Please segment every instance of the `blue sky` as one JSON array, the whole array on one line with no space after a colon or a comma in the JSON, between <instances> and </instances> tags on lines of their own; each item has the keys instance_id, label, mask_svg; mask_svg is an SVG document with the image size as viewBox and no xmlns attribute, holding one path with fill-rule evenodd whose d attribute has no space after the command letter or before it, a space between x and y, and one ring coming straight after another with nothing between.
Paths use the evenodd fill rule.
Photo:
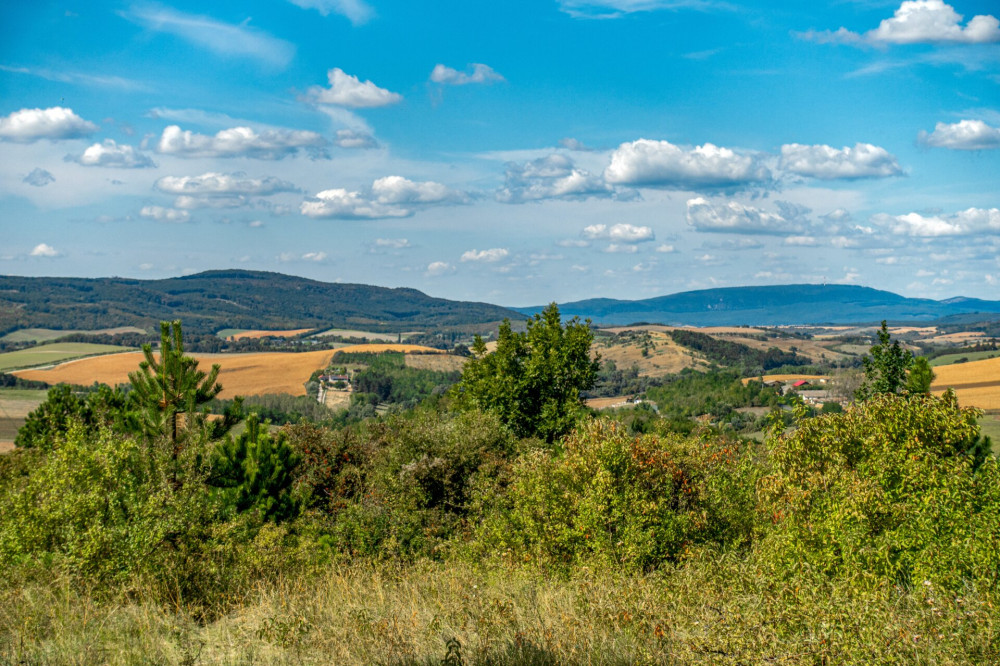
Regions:
<instances>
[{"instance_id":1,"label":"blue sky","mask_svg":"<svg viewBox=\"0 0 1000 666\"><path fill-rule=\"evenodd\" d=\"M0 274L160 278L218 268L272 270L324 280L415 287L437 296L519 305L593 297L640 298L712 286L830 282L864 284L919 297L1000 297L1000 14L995 2L842 0L826 3L700 0L542 0L494 3L363 0L271 0L267 2L5 2L0 8Z\"/></svg>"}]
</instances>

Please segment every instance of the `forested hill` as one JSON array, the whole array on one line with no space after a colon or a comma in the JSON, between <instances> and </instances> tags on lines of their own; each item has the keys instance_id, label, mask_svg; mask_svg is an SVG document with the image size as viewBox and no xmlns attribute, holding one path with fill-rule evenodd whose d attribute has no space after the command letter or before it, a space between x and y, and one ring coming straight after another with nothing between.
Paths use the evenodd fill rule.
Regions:
<instances>
[{"instance_id":1,"label":"forested hill","mask_svg":"<svg viewBox=\"0 0 1000 666\"><path fill-rule=\"evenodd\" d=\"M559 305L562 315L589 318L596 324L619 325L641 322L683 325L756 325L810 324L844 324L878 322L883 319L895 321L931 321L944 317L969 313L1000 313L1000 302L965 298L955 298L942 301L908 298L889 292L860 286L802 284L790 285L723 288L685 292L642 300L591 299ZM515 308L524 315L541 311L541 307Z\"/></svg>"},{"instance_id":2,"label":"forested hill","mask_svg":"<svg viewBox=\"0 0 1000 666\"><path fill-rule=\"evenodd\" d=\"M216 270L183 277L158 280L107 278L102 279L0 276L0 334L18 328L90 329L132 325L148 328L163 320L183 319L186 331L208 333L224 328L270 329L276 330L326 326L373 327L394 331L467 326L497 322L506 317L520 319L519 313L494 305L434 298L414 289L328 283L277 273L236 270Z\"/></svg>"}]
</instances>

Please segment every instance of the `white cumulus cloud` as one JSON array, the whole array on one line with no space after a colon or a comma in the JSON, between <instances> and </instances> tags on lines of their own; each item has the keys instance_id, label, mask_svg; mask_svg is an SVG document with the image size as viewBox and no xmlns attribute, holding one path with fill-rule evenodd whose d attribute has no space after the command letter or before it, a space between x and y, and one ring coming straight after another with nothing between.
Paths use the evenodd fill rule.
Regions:
<instances>
[{"instance_id":1,"label":"white cumulus cloud","mask_svg":"<svg viewBox=\"0 0 1000 666\"><path fill-rule=\"evenodd\" d=\"M45 243L40 243L34 247L30 253L30 256L35 257L41 257L50 258L60 256L61 253L51 246Z\"/></svg>"},{"instance_id":2,"label":"white cumulus cloud","mask_svg":"<svg viewBox=\"0 0 1000 666\"><path fill-rule=\"evenodd\" d=\"M803 176L821 179L851 179L888 177L903 174L895 157L883 148L867 143L858 143L853 147L838 149L825 145L805 145L794 143L781 146L781 167L786 171Z\"/></svg>"},{"instance_id":3,"label":"white cumulus cloud","mask_svg":"<svg viewBox=\"0 0 1000 666\"><path fill-rule=\"evenodd\" d=\"M610 183L641 186L687 189L708 188L729 188L769 180L772 174L752 156L739 154L730 149L708 143L688 150L665 141L641 139L621 144L612 154L611 161L604 173L605 180Z\"/></svg>"},{"instance_id":4,"label":"white cumulus cloud","mask_svg":"<svg viewBox=\"0 0 1000 666\"><path fill-rule=\"evenodd\" d=\"M358 77L348 74L339 68L333 68L328 71L327 75L330 87L324 88L317 86L310 87L307 98L314 102L322 104L330 104L350 108L370 108L381 107L397 103L403 99L401 95L379 87L370 80L360 81Z\"/></svg>"},{"instance_id":5,"label":"white cumulus cloud","mask_svg":"<svg viewBox=\"0 0 1000 666\"><path fill-rule=\"evenodd\" d=\"M918 141L927 146L940 147L956 150L983 150L1000 148L1000 128L993 127L980 120L962 120L954 124L937 123L933 132L929 133L921 130Z\"/></svg>"},{"instance_id":6,"label":"white cumulus cloud","mask_svg":"<svg viewBox=\"0 0 1000 666\"><path fill-rule=\"evenodd\" d=\"M31 109L25 108L0 118L0 139L18 143L30 143L43 139L47 139L53 141L80 138L96 132L99 128L94 124L85 120L68 108L60 107L53 107L44 109L37 108Z\"/></svg>"},{"instance_id":7,"label":"white cumulus cloud","mask_svg":"<svg viewBox=\"0 0 1000 666\"><path fill-rule=\"evenodd\" d=\"M688 224L698 231L716 232L772 234L795 233L801 231L802 224L785 219L782 215L767 212L751 206L747 206L734 201L719 203L713 203L702 197L697 197L687 201L687 209L686 216Z\"/></svg>"},{"instance_id":8,"label":"white cumulus cloud","mask_svg":"<svg viewBox=\"0 0 1000 666\"><path fill-rule=\"evenodd\" d=\"M835 31L809 31L802 36L824 43L871 44L875 45L933 43L951 43L980 44L1000 41L1000 20L991 15L976 15L962 26L963 17L950 5L941 0L906 0L895 11L893 17L882 20L877 28L861 34L842 27Z\"/></svg>"},{"instance_id":9,"label":"white cumulus cloud","mask_svg":"<svg viewBox=\"0 0 1000 666\"><path fill-rule=\"evenodd\" d=\"M602 178L575 166L573 160L562 154L553 154L546 157L540 158L521 164L511 162L506 165L505 184L496 194L496 200L505 203L520 203L560 198L579 199L590 197L611 197L615 191Z\"/></svg>"},{"instance_id":10,"label":"white cumulus cloud","mask_svg":"<svg viewBox=\"0 0 1000 666\"><path fill-rule=\"evenodd\" d=\"M988 209L970 208L950 215L924 215L917 213L911 213L895 216L882 214L873 216L872 221L894 234L918 237L937 237L960 236L978 234L1000 234L1000 209L994 208Z\"/></svg>"},{"instance_id":11,"label":"white cumulus cloud","mask_svg":"<svg viewBox=\"0 0 1000 666\"><path fill-rule=\"evenodd\" d=\"M509 255L509 251L504 248L494 248L480 251L475 249L469 250L463 253L461 257L461 262L473 262L494 263L503 259Z\"/></svg>"},{"instance_id":12,"label":"white cumulus cloud","mask_svg":"<svg viewBox=\"0 0 1000 666\"><path fill-rule=\"evenodd\" d=\"M429 277L435 277L444 275L455 271L455 268L450 263L442 261L431 262L426 268L425 275Z\"/></svg>"},{"instance_id":13,"label":"white cumulus cloud","mask_svg":"<svg viewBox=\"0 0 1000 666\"><path fill-rule=\"evenodd\" d=\"M100 143L94 143L79 155L67 156L67 160L79 163L84 166L110 167L117 168L150 168L156 166L150 157L139 151L132 146L125 144L119 144L111 139L107 139Z\"/></svg>"},{"instance_id":14,"label":"white cumulus cloud","mask_svg":"<svg viewBox=\"0 0 1000 666\"><path fill-rule=\"evenodd\" d=\"M140 216L145 218L163 222L186 222L190 220L190 213L185 210L181 210L152 205L143 207L140 211Z\"/></svg>"},{"instance_id":15,"label":"white cumulus cloud","mask_svg":"<svg viewBox=\"0 0 1000 666\"><path fill-rule=\"evenodd\" d=\"M430 78L431 82L448 85L486 84L504 80L504 77L487 65L480 63L473 63L467 67L467 71L463 72L441 64L437 64L432 71Z\"/></svg>"},{"instance_id":16,"label":"white cumulus cloud","mask_svg":"<svg viewBox=\"0 0 1000 666\"><path fill-rule=\"evenodd\" d=\"M371 188L372 194L379 203L388 204L426 204L465 200L465 195L449 188L442 184L432 181L415 182L400 176L387 176L374 181Z\"/></svg>"},{"instance_id":17,"label":"white cumulus cloud","mask_svg":"<svg viewBox=\"0 0 1000 666\"><path fill-rule=\"evenodd\" d=\"M640 243L655 240L655 235L651 227L645 226L638 226L622 223L609 226L602 224L590 225L584 228L581 235L585 238L593 240L600 239L607 239L617 243Z\"/></svg>"},{"instance_id":18,"label":"white cumulus cloud","mask_svg":"<svg viewBox=\"0 0 1000 666\"><path fill-rule=\"evenodd\" d=\"M321 149L328 142L316 132L297 130L271 129L258 132L248 127L236 127L223 130L211 136L182 130L177 124L165 128L156 145L156 152L184 158L220 158L245 157L268 160L277 160L295 154L301 149L315 151Z\"/></svg>"},{"instance_id":19,"label":"white cumulus cloud","mask_svg":"<svg viewBox=\"0 0 1000 666\"><path fill-rule=\"evenodd\" d=\"M361 192L348 190L343 188L336 188L318 192L313 199L308 199L300 204L300 212L307 217L316 218L360 219L373 219L406 217L413 214L413 210L390 205L386 205L373 200Z\"/></svg>"},{"instance_id":20,"label":"white cumulus cloud","mask_svg":"<svg viewBox=\"0 0 1000 666\"><path fill-rule=\"evenodd\" d=\"M292 183L273 177L251 178L242 173L223 173L210 172L196 176L168 176L158 179L153 186L166 194L209 196L242 195L252 195L265 196L281 192L294 192L299 190Z\"/></svg>"}]
</instances>

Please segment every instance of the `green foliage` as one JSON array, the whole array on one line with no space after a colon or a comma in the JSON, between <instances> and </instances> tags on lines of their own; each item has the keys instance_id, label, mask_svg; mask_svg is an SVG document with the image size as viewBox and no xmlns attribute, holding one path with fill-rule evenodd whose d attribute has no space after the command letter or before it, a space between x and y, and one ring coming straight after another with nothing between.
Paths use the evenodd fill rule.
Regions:
<instances>
[{"instance_id":1,"label":"green foliage","mask_svg":"<svg viewBox=\"0 0 1000 666\"><path fill-rule=\"evenodd\" d=\"M235 439L229 436L213 451L211 473L207 481L210 486L227 489L237 513L257 509L263 518L280 522L294 517L299 509L290 492L296 468L302 459L287 442L283 433L272 436L256 414L252 413L247 417L245 431Z\"/></svg>"},{"instance_id":2,"label":"green foliage","mask_svg":"<svg viewBox=\"0 0 1000 666\"><path fill-rule=\"evenodd\" d=\"M931 385L935 377L935 374L930 365L928 359L922 356L914 358L907 377L906 384L906 392L911 395L924 394L929 394Z\"/></svg>"},{"instance_id":3,"label":"green foliage","mask_svg":"<svg viewBox=\"0 0 1000 666\"><path fill-rule=\"evenodd\" d=\"M520 437L536 436L552 442L572 428L582 405L580 393L594 386L600 362L591 358L590 349L593 338L589 325L574 318L563 327L557 305L553 303L541 313L528 320L526 333L513 332L508 319L500 326L496 350L488 354L483 338L477 336L473 350L474 356L468 360L457 390L460 401L468 407L494 412Z\"/></svg>"},{"instance_id":4,"label":"green foliage","mask_svg":"<svg viewBox=\"0 0 1000 666\"><path fill-rule=\"evenodd\" d=\"M856 399L865 400L879 394L898 394L906 387L907 371L913 363L913 354L902 348L898 340L890 343L891 337L887 329L887 322L883 319L878 335L879 342L871 347L869 354L862 358L865 379L856 394Z\"/></svg>"},{"instance_id":5,"label":"green foliage","mask_svg":"<svg viewBox=\"0 0 1000 666\"><path fill-rule=\"evenodd\" d=\"M336 510L328 532L327 542L340 551L359 556L410 558L417 556L441 557L449 541L461 533L466 517L476 513L477 488L494 486L515 446L509 431L500 422L496 415L469 411L458 414L448 414L423 409L404 415L393 416L384 421L365 423L357 435L358 439L341 444L348 459L341 463L327 458L326 465L336 470L323 484L337 499L332 503Z\"/></svg>"},{"instance_id":6,"label":"green foliage","mask_svg":"<svg viewBox=\"0 0 1000 666\"><path fill-rule=\"evenodd\" d=\"M10 563L24 563L41 560L53 562L74 573L103 581L126 579L140 568L166 536L170 526L168 491L159 480L143 446L133 439L120 436L107 429L94 431L77 421L69 425L48 454L36 460L38 466L27 475L13 479L7 477L0 499L0 560Z\"/></svg>"},{"instance_id":7,"label":"green foliage","mask_svg":"<svg viewBox=\"0 0 1000 666\"><path fill-rule=\"evenodd\" d=\"M714 371L706 372L686 371L664 381L661 386L651 387L646 391L647 397L656 403L662 416L673 419L685 419L706 414L719 418L731 416L737 407L773 407L783 402L780 393L776 388L764 386L758 381L741 382L737 371Z\"/></svg>"},{"instance_id":8,"label":"green foliage","mask_svg":"<svg viewBox=\"0 0 1000 666\"><path fill-rule=\"evenodd\" d=\"M72 424L79 423L88 428L95 429L102 426L113 427L119 432L127 432L135 427L135 419L127 393L118 388L112 389L102 386L80 397L71 386L63 384L50 389L46 400L28 415L15 440L15 445L22 448L38 448L50 451L60 439L65 438Z\"/></svg>"},{"instance_id":9,"label":"green foliage","mask_svg":"<svg viewBox=\"0 0 1000 666\"><path fill-rule=\"evenodd\" d=\"M979 435L976 410L959 408L953 395L904 397L881 393L841 414L800 421L795 431L769 441L772 472L760 482L761 558L786 574L811 570L858 577L862 581L919 582L926 579L957 589L969 581L994 586L1000 575L1000 552L994 547L1000 538L1000 470L994 457L983 459L977 471L970 451Z\"/></svg>"},{"instance_id":10,"label":"green foliage","mask_svg":"<svg viewBox=\"0 0 1000 666\"><path fill-rule=\"evenodd\" d=\"M744 544L752 528L755 476L746 445L718 438L683 437L672 434L634 436L616 422L601 419L585 423L564 439L561 453L541 449L528 452L514 464L507 492L489 499L485 518L477 530L477 547L483 553L503 552L517 561L527 559L563 567L595 560L621 568L647 570L683 558L692 547L711 543L723 547Z\"/></svg>"},{"instance_id":11,"label":"green foliage","mask_svg":"<svg viewBox=\"0 0 1000 666\"><path fill-rule=\"evenodd\" d=\"M441 392L457 382L461 376L459 372L441 372L407 367L403 353L388 352L377 354L335 354L332 363L360 362L358 358L364 355L367 366L353 374L351 382L356 391L377 395L379 403L397 404L410 408L436 391Z\"/></svg>"},{"instance_id":12,"label":"green foliage","mask_svg":"<svg viewBox=\"0 0 1000 666\"><path fill-rule=\"evenodd\" d=\"M161 322L161 337L158 360L154 355L150 344L143 345L144 360L140 363L139 370L129 374L139 415L143 433L151 442L165 436L173 447L173 457L176 459L183 434L181 414L192 415L197 413L199 407L216 397L223 389L216 381L221 367L216 363L208 374L198 369L198 360L184 355L181 325L180 321Z\"/></svg>"}]
</instances>

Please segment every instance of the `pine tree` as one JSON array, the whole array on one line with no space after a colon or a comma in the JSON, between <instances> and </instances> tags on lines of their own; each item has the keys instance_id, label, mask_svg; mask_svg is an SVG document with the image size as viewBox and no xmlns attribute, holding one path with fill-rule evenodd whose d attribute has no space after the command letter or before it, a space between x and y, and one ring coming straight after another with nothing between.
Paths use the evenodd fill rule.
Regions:
<instances>
[{"instance_id":1,"label":"pine tree","mask_svg":"<svg viewBox=\"0 0 1000 666\"><path fill-rule=\"evenodd\" d=\"M250 413L246 420L246 429L240 436L234 439L228 436L215 452L208 484L215 487L231 489L233 503L238 513L258 508L263 518L278 521L295 517L298 507L290 492L295 470L302 459L287 442L283 432L273 438L256 413Z\"/></svg>"},{"instance_id":2,"label":"pine tree","mask_svg":"<svg viewBox=\"0 0 1000 666\"><path fill-rule=\"evenodd\" d=\"M181 324L180 320L172 322L161 322L161 340L158 360L154 355L151 345L143 345L144 360L140 363L139 370L129 374L135 402L139 412L140 427L145 437L152 443L164 437L170 445L172 461L176 462L183 444L185 426L192 425L200 406L215 398L222 390L221 384L217 383L220 366L214 363L209 373L198 369L198 362L195 358L184 355Z\"/></svg>"}]
</instances>

